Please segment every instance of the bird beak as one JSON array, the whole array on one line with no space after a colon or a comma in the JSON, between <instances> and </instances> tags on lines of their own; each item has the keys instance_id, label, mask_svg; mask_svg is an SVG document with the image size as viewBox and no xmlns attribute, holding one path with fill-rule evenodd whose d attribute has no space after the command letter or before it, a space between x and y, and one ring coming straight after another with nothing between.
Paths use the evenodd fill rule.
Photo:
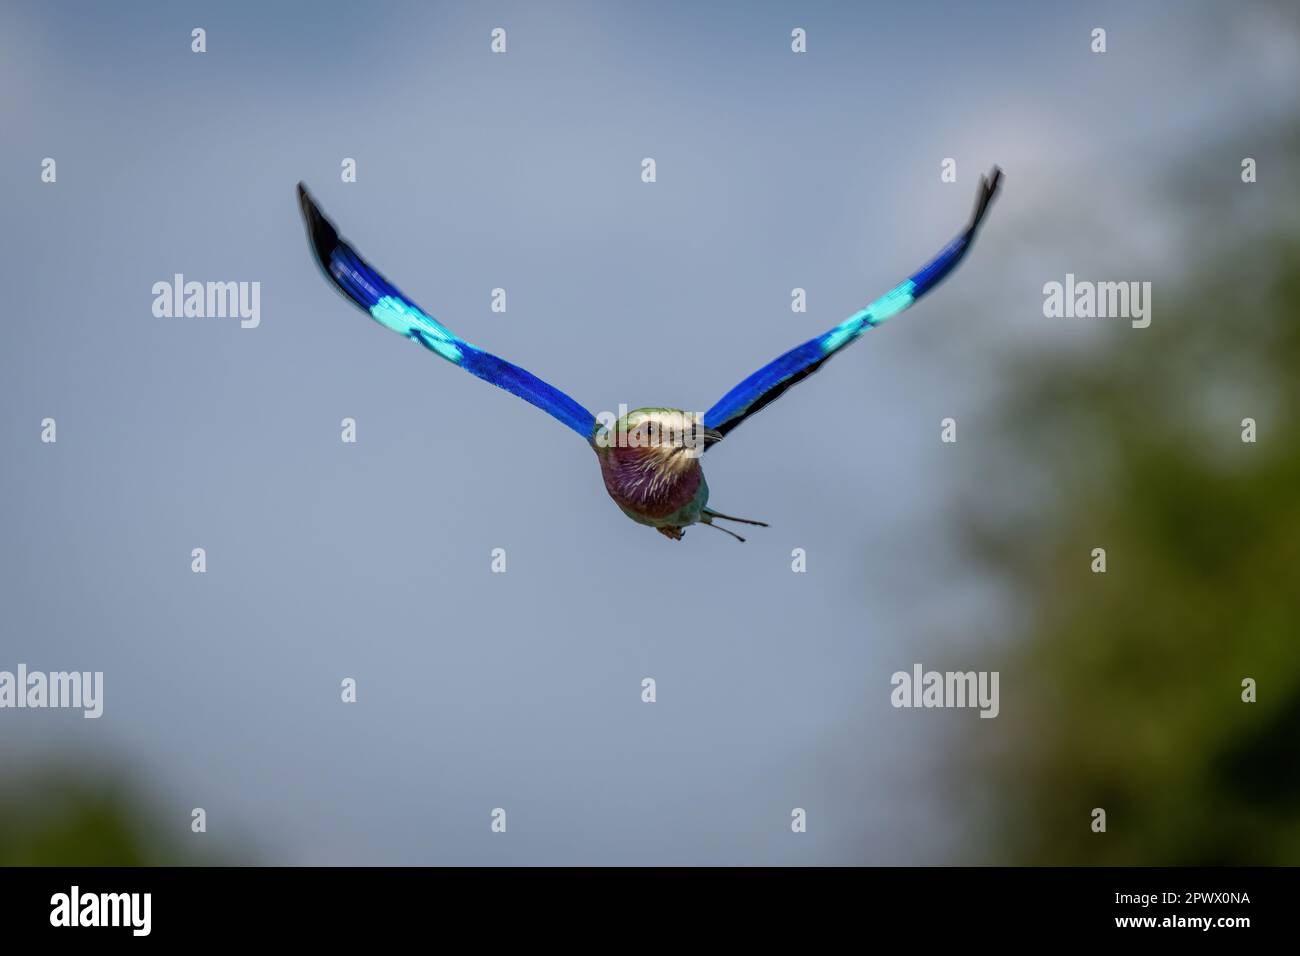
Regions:
<instances>
[{"instance_id":1,"label":"bird beak","mask_svg":"<svg viewBox=\"0 0 1300 956\"><path fill-rule=\"evenodd\" d=\"M698 454L706 450L712 445L722 440L724 436L715 429L701 426L698 430L692 431L691 436L694 440L681 445L674 449L671 455L675 456L682 451L692 451Z\"/></svg>"}]
</instances>

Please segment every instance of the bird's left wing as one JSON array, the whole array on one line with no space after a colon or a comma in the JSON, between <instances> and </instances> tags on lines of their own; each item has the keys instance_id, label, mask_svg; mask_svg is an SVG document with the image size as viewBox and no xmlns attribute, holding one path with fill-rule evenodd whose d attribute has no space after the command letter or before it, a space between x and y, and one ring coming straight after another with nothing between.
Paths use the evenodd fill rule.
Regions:
<instances>
[{"instance_id":1,"label":"bird's left wing","mask_svg":"<svg viewBox=\"0 0 1300 956\"><path fill-rule=\"evenodd\" d=\"M704 425L725 435L746 419L777 399L789 388L820 369L833 355L872 328L909 307L950 273L967 252L1000 182L1001 171L995 166L989 178L982 177L974 213L967 227L922 269L829 331L785 353L751 375L730 391L704 414Z\"/></svg>"},{"instance_id":2,"label":"bird's left wing","mask_svg":"<svg viewBox=\"0 0 1300 956\"><path fill-rule=\"evenodd\" d=\"M567 395L523 369L480 349L460 338L426 313L368 264L348 243L341 239L333 225L323 214L301 182L298 194L310 242L317 260L325 275L340 291L382 325L409 338L474 375L510 392L550 414L591 442L597 422L591 412Z\"/></svg>"}]
</instances>

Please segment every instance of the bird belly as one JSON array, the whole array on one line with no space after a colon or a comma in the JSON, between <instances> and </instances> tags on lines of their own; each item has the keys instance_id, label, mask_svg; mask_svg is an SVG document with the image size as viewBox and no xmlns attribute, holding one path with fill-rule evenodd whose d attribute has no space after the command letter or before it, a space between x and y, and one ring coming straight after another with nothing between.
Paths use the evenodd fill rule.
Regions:
<instances>
[{"instance_id":1,"label":"bird belly","mask_svg":"<svg viewBox=\"0 0 1300 956\"><path fill-rule=\"evenodd\" d=\"M639 523L656 527L683 527L697 522L708 500L708 487L697 461L693 466L677 475L649 479L639 472L603 466L602 471L607 491L612 499L628 517Z\"/></svg>"}]
</instances>

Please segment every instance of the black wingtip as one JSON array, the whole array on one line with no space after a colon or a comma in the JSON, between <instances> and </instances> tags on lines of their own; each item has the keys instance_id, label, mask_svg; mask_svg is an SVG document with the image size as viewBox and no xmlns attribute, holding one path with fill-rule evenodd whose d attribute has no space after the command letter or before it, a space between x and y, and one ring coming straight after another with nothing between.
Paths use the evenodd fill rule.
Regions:
<instances>
[{"instance_id":1,"label":"black wingtip","mask_svg":"<svg viewBox=\"0 0 1300 956\"><path fill-rule=\"evenodd\" d=\"M340 243L337 231L324 215L311 196L304 183L300 181L297 186L298 197L305 225L318 262L324 267L329 262L334 249Z\"/></svg>"},{"instance_id":2,"label":"black wingtip","mask_svg":"<svg viewBox=\"0 0 1300 956\"><path fill-rule=\"evenodd\" d=\"M314 215L319 215L319 211L306 187L304 182L299 181L296 188L299 202L305 221L309 222Z\"/></svg>"},{"instance_id":3,"label":"black wingtip","mask_svg":"<svg viewBox=\"0 0 1300 956\"><path fill-rule=\"evenodd\" d=\"M1001 168L995 165L988 177L981 176L979 192L969 228L972 232L979 225L998 189L1002 178Z\"/></svg>"}]
</instances>

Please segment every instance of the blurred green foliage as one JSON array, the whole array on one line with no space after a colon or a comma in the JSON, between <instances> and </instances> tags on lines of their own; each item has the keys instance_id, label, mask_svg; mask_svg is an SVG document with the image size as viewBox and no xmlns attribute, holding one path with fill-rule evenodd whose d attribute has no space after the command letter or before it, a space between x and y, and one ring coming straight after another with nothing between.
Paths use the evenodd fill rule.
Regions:
<instances>
[{"instance_id":1,"label":"blurred green foliage","mask_svg":"<svg viewBox=\"0 0 1300 956\"><path fill-rule=\"evenodd\" d=\"M127 784L98 774L66 769L50 769L6 780L0 790L0 866L109 866L184 865L213 861L182 849L181 839L188 834L188 814L181 813L178 823L161 828L157 822L168 817L145 806L144 798ZM175 837L160 837L160 831L175 830Z\"/></svg>"},{"instance_id":2,"label":"blurred green foliage","mask_svg":"<svg viewBox=\"0 0 1300 956\"><path fill-rule=\"evenodd\" d=\"M1081 349L1011 370L1001 438L988 468L1021 500L968 502L968 538L975 560L1004 579L1020 616L1002 675L1003 736L981 754L997 768L981 861L1065 865L1300 864L1300 235L1293 209L1245 221L1198 194L1188 204L1189 234L1211 237L1202 261L1190 261L1185 274L1155 283L1152 327L1142 330L1108 319L1099 349ZM1300 172L1300 147L1281 145L1270 174L1292 184ZM1106 549L1107 573L1091 573L1092 549ZM1091 832L1091 810L1106 809L1107 833ZM1257 420L1257 442L1242 442L1242 418ZM1257 703L1242 702L1244 678L1257 681Z\"/></svg>"}]
</instances>

